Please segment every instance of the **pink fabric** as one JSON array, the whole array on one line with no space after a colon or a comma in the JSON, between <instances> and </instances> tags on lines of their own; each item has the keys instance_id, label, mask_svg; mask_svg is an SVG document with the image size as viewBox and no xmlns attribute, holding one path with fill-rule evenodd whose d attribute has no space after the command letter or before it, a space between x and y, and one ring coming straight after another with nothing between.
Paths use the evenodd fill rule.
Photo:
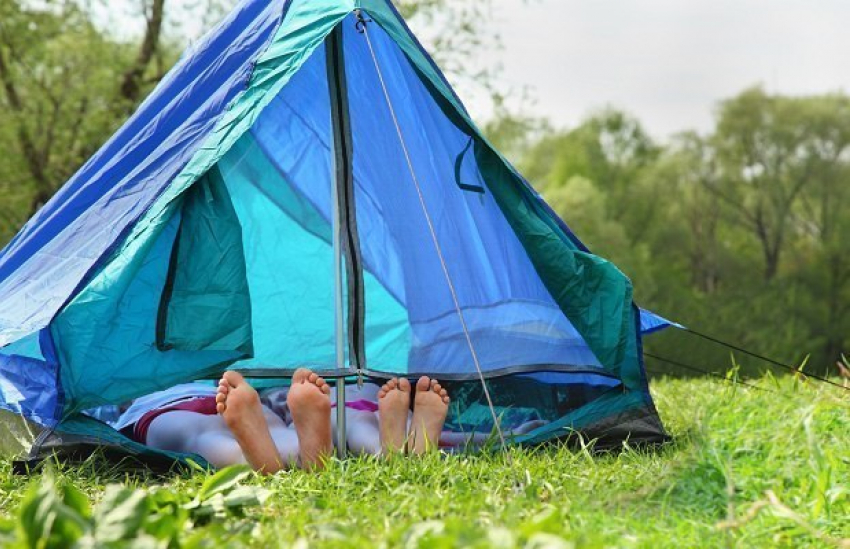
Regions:
<instances>
[{"instance_id":1,"label":"pink fabric","mask_svg":"<svg viewBox=\"0 0 850 549\"><path fill-rule=\"evenodd\" d=\"M349 402L345 404L346 408L352 409L360 411L371 412L375 412L379 410L377 403L369 400L362 399ZM331 406L336 408L336 403Z\"/></svg>"},{"instance_id":2,"label":"pink fabric","mask_svg":"<svg viewBox=\"0 0 850 549\"><path fill-rule=\"evenodd\" d=\"M147 435L150 425L154 419L163 414L172 411L188 411L198 413L205 415L217 415L215 395L203 397L195 398L172 405L152 410L143 415L134 425L132 429L132 439L142 444L146 444Z\"/></svg>"}]
</instances>

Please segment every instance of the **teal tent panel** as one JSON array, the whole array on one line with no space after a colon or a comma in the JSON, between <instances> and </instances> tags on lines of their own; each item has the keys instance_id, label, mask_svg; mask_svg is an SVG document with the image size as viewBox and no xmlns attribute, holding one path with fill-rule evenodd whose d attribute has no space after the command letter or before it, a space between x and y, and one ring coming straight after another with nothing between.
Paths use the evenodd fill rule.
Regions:
<instances>
[{"instance_id":1,"label":"teal tent panel","mask_svg":"<svg viewBox=\"0 0 850 549\"><path fill-rule=\"evenodd\" d=\"M252 321L255 351L253 358L238 362L234 367L288 370L302 366L326 370L337 368L335 345L334 255L328 211L320 211L301 189L307 185L312 196L331 193L328 149L311 140L311 131L303 126L304 118L292 115L282 96L275 100L266 111L262 131L256 130L244 136L219 164L238 216L242 221L247 276L252 303ZM394 364L402 366L410 343L409 333L394 326L382 331L386 337L373 343L375 352ZM368 271L363 275L366 286L380 303L383 314L368 318L369 325L392 324L391 318L405 315L404 309ZM268 134L274 135L278 141L262 143ZM344 321L348 296L343 293ZM348 289L343 276L342 283L344 292ZM327 198L322 206L329 209Z\"/></svg>"},{"instance_id":2,"label":"teal tent panel","mask_svg":"<svg viewBox=\"0 0 850 549\"><path fill-rule=\"evenodd\" d=\"M188 191L183 203L182 217L172 252L168 274L159 310L157 329L157 343L161 350L199 351L204 350L238 351L250 356L252 352L251 305L248 287L241 226L218 168L214 167Z\"/></svg>"},{"instance_id":3,"label":"teal tent panel","mask_svg":"<svg viewBox=\"0 0 850 549\"><path fill-rule=\"evenodd\" d=\"M516 437L513 442L521 444L538 444L552 439L565 437L577 432L581 432L585 429L608 418L631 411L645 409L647 404L639 391L627 393L620 391L612 391L599 398L563 416L557 420L546 424L528 433Z\"/></svg>"},{"instance_id":4,"label":"teal tent panel","mask_svg":"<svg viewBox=\"0 0 850 549\"><path fill-rule=\"evenodd\" d=\"M67 418L57 425L53 436L62 439L69 439L70 444L77 445L86 444L91 446L119 452L138 459L147 464L167 464L171 462L187 464L191 463L202 468L213 468L210 464L199 455L166 451L152 448L129 439L106 424L82 414L76 414Z\"/></svg>"},{"instance_id":5,"label":"teal tent panel","mask_svg":"<svg viewBox=\"0 0 850 549\"><path fill-rule=\"evenodd\" d=\"M240 368L257 367L289 370L302 366L325 370L336 368L334 293L334 254L327 238L331 230L325 218L317 214L308 203L299 197L288 183L269 161L254 137L249 132L219 163L236 212L243 225L242 232L249 292L252 300L251 314L254 333L254 357L239 364ZM330 169L321 149L302 144L296 144L307 157L301 164L313 168L320 174ZM325 183L330 194L329 178L321 176L313 180L318 187Z\"/></svg>"},{"instance_id":6,"label":"teal tent panel","mask_svg":"<svg viewBox=\"0 0 850 549\"><path fill-rule=\"evenodd\" d=\"M45 361L41 348L40 340L41 336L40 332L36 332L4 347L0 350L0 354L11 355Z\"/></svg>"},{"instance_id":7,"label":"teal tent panel","mask_svg":"<svg viewBox=\"0 0 850 549\"><path fill-rule=\"evenodd\" d=\"M334 316L332 295L333 271L331 205L336 199L331 182L331 151L330 104L324 46L320 46L287 85L268 105L250 131L222 162L234 194L245 194L238 199L242 207L264 203L269 215L287 226L275 232L252 228L251 242L245 242L246 250L259 244L265 251L260 262L249 261L255 305L255 333L269 342L264 348L280 347L276 353L258 352L251 364L266 367L275 364L313 364L318 367L328 367L334 354L331 343ZM365 317L366 329L382 335L367 341L368 353L391 365L394 372L406 372L406 357L412 344L406 310L395 294L386 288L386 277L378 278L375 266L384 257L370 256L364 264L364 284L378 313ZM298 305L298 300L287 298L279 307L268 307L272 292L262 288L280 288L283 284L270 278L292 276L303 268L303 277L292 279L287 285L311 295L324 292L324 296L313 300L309 307ZM287 318L279 311L291 311L301 324L283 339L292 339L288 345L279 335ZM256 222L260 214L246 210L241 213L245 225ZM269 265L286 266L286 271L266 273ZM344 307L348 305L347 284L343 277ZM325 334L323 342L317 343L313 334ZM310 344L297 345L296 336ZM320 361L314 357L317 352L324 353ZM296 241L308 247L299 249ZM347 330L347 315L343 324Z\"/></svg>"},{"instance_id":8,"label":"teal tent panel","mask_svg":"<svg viewBox=\"0 0 850 549\"><path fill-rule=\"evenodd\" d=\"M243 355L225 351L192 352L174 351L163 353L156 350L155 340L156 314L141 303L121 303L121 307L130 308L135 314L122 317L127 327L119 326L116 310L122 294L130 287L156 308L162 292L173 238L158 248L157 257L145 262L149 250L158 239L163 225L169 222L182 195L189 187L212 168L256 122L263 110L321 44L337 22L350 12L354 6L332 0L292 1L288 7L271 43L256 61L247 87L230 103L204 141L185 166L137 221L92 279L53 321L52 332L60 351L62 385L67 397L65 401L67 412L118 402L200 377L214 375ZM137 284L132 279L143 262L150 276ZM149 286L143 291L138 285Z\"/></svg>"},{"instance_id":9,"label":"teal tent panel","mask_svg":"<svg viewBox=\"0 0 850 549\"><path fill-rule=\"evenodd\" d=\"M65 415L106 404L116 404L184 382L217 374L225 365L241 357L243 353L228 351L159 351L156 344L157 315L169 265L169 260L180 221L181 201L177 201L144 233L146 237L133 240L109 264L111 268L102 270L59 315L51 327L61 365L61 386L64 392Z\"/></svg>"}]
</instances>

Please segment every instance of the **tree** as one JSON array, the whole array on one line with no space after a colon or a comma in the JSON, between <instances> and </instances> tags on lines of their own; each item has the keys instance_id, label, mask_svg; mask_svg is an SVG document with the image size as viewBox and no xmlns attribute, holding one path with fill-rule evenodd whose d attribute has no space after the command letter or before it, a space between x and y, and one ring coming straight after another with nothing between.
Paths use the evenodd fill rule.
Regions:
<instances>
[{"instance_id":1,"label":"tree","mask_svg":"<svg viewBox=\"0 0 850 549\"><path fill-rule=\"evenodd\" d=\"M450 79L476 82L490 92L494 91L492 85L498 67L480 67L476 70L472 70L474 63L470 64L470 59L476 59L476 55L482 47L501 48L501 43L497 34L486 32L486 26L490 19L493 0L392 0L400 12L416 31L417 36L427 45L427 49Z\"/></svg>"},{"instance_id":2,"label":"tree","mask_svg":"<svg viewBox=\"0 0 850 549\"><path fill-rule=\"evenodd\" d=\"M667 224L672 217L681 222L672 224L675 230L683 232L684 238L675 246L687 255L691 286L703 294L715 294L719 289L723 273L721 258L723 252L719 237L721 218L721 204L717 196L707 190L716 187L720 176L715 152L708 141L693 132L687 132L677 136L656 167L654 177L658 178L660 195L667 198L676 197L667 204Z\"/></svg>"},{"instance_id":3,"label":"tree","mask_svg":"<svg viewBox=\"0 0 850 549\"><path fill-rule=\"evenodd\" d=\"M794 207L801 193L812 182L817 158L813 153L817 136L807 116L808 99L767 95L761 88L752 88L731 99L721 103L720 114L714 138L723 175L719 181L709 187L735 214L736 221L749 230L759 242L763 253L764 265L764 279L771 282L779 271L782 254L785 247Z\"/></svg>"},{"instance_id":4,"label":"tree","mask_svg":"<svg viewBox=\"0 0 850 549\"><path fill-rule=\"evenodd\" d=\"M159 51L163 25L165 6L165 0L142 0L142 13L145 23L144 35L139 46L137 55L133 63L124 70L121 80L120 92L127 103L134 106L139 101L145 75L151 62ZM162 78L163 74L154 77L153 81L157 81Z\"/></svg>"},{"instance_id":5,"label":"tree","mask_svg":"<svg viewBox=\"0 0 850 549\"><path fill-rule=\"evenodd\" d=\"M655 201L649 196L654 192L651 183L644 178L645 172L655 161L660 151L645 131L637 119L615 109L606 109L589 118L573 130L544 137L529 153L522 163L526 175L542 189L551 191L577 176L588 179L610 196L606 201L606 216L628 228L627 237L631 244L639 243L653 216Z\"/></svg>"},{"instance_id":6,"label":"tree","mask_svg":"<svg viewBox=\"0 0 850 549\"><path fill-rule=\"evenodd\" d=\"M0 97L8 122L15 131L1 134L2 145L22 161L7 161L3 183L7 189L13 188L16 194L29 193L28 203L22 217L29 217L49 199L60 185L96 150L157 79L146 80L145 76L152 59L159 52L164 0L147 1L146 31L134 56L134 46L114 40L93 24L87 11L74 2L55 3L37 7L6 0L0 0L0 82L3 92ZM5 218L14 217L7 212Z\"/></svg>"},{"instance_id":7,"label":"tree","mask_svg":"<svg viewBox=\"0 0 850 549\"><path fill-rule=\"evenodd\" d=\"M27 218L53 195L56 189L94 149L114 125L111 101L115 84L112 64L118 62L126 55L126 49L108 41L92 26L83 13L72 4L64 4L60 10L29 10L17 4L4 0L0 5L2 25L0 29L0 81L3 91L0 101L4 108L6 121L14 130L1 135L4 148L22 160L10 163L22 169L4 180L4 185L30 189L30 199L26 214Z\"/></svg>"},{"instance_id":8,"label":"tree","mask_svg":"<svg viewBox=\"0 0 850 549\"><path fill-rule=\"evenodd\" d=\"M180 20L203 19L207 26L236 3L230 0L55 0L51 2L0 0L0 147L9 152L0 162L0 204L0 244L12 234L90 157L165 74L177 57L178 45L186 42ZM397 2L404 13L423 25L440 22L440 30L430 36L437 57L448 67L450 78L467 74L465 60L485 36L482 30L492 0L404 0ZM113 29L138 27L138 32L118 36Z\"/></svg>"},{"instance_id":9,"label":"tree","mask_svg":"<svg viewBox=\"0 0 850 549\"><path fill-rule=\"evenodd\" d=\"M832 363L839 360L850 331L850 228L850 218L843 213L850 198L850 99L840 93L821 97L811 98L806 101L808 127L811 135L808 152L812 159L812 182L802 190L795 214L796 226L801 238L800 252L808 257L807 268L796 267L794 274L804 289L807 307L802 312L812 326L811 337L822 340L826 360Z\"/></svg>"},{"instance_id":10,"label":"tree","mask_svg":"<svg viewBox=\"0 0 850 549\"><path fill-rule=\"evenodd\" d=\"M594 253L612 259L639 287L642 300L655 292L650 249L644 237L651 228L658 202L654 196L654 181L646 176L660 150L651 140L636 119L620 111L606 109L589 118L576 128L565 132L549 133L530 148L520 164L523 172L542 193L548 202Z\"/></svg>"}]
</instances>

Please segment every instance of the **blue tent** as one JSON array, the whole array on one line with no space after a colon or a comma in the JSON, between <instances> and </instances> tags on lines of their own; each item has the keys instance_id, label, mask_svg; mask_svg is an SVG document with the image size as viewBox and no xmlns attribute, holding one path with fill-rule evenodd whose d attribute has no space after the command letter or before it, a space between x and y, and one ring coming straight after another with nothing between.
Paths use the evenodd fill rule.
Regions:
<instances>
[{"instance_id":1,"label":"blue tent","mask_svg":"<svg viewBox=\"0 0 850 549\"><path fill-rule=\"evenodd\" d=\"M454 92L388 0L245 0L205 39L189 51L119 131L42 208L0 254L0 407L50 429L55 445L94 441L138 448L83 413L187 381L214 377L230 367L254 377L282 378L304 365L333 377L431 374L456 385L451 424L482 429L475 417L483 377L493 390L497 406L544 419L547 424L515 440L531 444L580 431L609 444L666 438L649 394L642 362L641 335L670 323L633 305L631 283L614 265L590 252L478 130ZM36 446L51 447L49 436Z\"/></svg>"}]
</instances>

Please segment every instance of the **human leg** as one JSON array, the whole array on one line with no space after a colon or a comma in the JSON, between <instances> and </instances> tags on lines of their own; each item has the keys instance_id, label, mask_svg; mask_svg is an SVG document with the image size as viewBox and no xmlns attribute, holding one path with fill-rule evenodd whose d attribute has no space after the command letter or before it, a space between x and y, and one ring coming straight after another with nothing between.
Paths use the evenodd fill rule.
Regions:
<instances>
[{"instance_id":1,"label":"human leg","mask_svg":"<svg viewBox=\"0 0 850 549\"><path fill-rule=\"evenodd\" d=\"M437 380L432 380L423 375L417 382L415 389L413 417L411 421L408 446L411 452L418 455L422 454L428 450L437 448L440 436L446 417L450 400L446 391L441 386Z\"/></svg>"},{"instance_id":2,"label":"human leg","mask_svg":"<svg viewBox=\"0 0 850 549\"><path fill-rule=\"evenodd\" d=\"M198 454L216 468L247 462L237 441L221 417L216 415L206 415L189 411L174 410L162 414L153 419L148 429L145 444L156 449L174 452Z\"/></svg>"},{"instance_id":3,"label":"human leg","mask_svg":"<svg viewBox=\"0 0 850 549\"><path fill-rule=\"evenodd\" d=\"M218 411L226 425L237 441L248 463L257 471L268 474L274 473L284 467L284 462L269 429L269 421L261 403L258 394L238 372L228 371L223 374L216 399Z\"/></svg>"},{"instance_id":4,"label":"human leg","mask_svg":"<svg viewBox=\"0 0 850 549\"><path fill-rule=\"evenodd\" d=\"M385 383L378 393L379 418L381 447L384 454L404 451L407 442L408 414L410 404L411 390L410 382L405 378L394 378Z\"/></svg>"},{"instance_id":5,"label":"human leg","mask_svg":"<svg viewBox=\"0 0 850 549\"><path fill-rule=\"evenodd\" d=\"M379 420L376 412L348 409L346 411L346 437L348 448L352 453L356 454L381 455L381 443L379 427ZM336 430L336 423L334 415L332 415L332 427Z\"/></svg>"},{"instance_id":6,"label":"human leg","mask_svg":"<svg viewBox=\"0 0 850 549\"><path fill-rule=\"evenodd\" d=\"M333 448L331 431L331 405L329 397L330 389L326 382L316 374L305 368L299 368L293 376L291 386L287 396L287 402L298 437L300 462L302 467L306 469L321 469L323 465L323 459L330 456Z\"/></svg>"}]
</instances>

